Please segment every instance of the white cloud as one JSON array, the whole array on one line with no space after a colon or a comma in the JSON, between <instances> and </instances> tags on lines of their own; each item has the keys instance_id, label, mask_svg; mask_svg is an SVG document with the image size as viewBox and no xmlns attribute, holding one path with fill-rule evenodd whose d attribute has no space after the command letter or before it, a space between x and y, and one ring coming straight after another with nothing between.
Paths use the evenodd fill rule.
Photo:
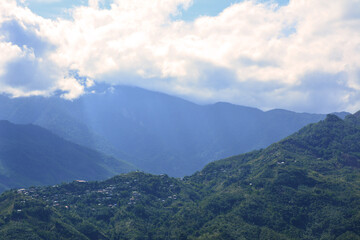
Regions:
<instances>
[{"instance_id":1,"label":"white cloud","mask_svg":"<svg viewBox=\"0 0 360 240\"><path fill-rule=\"evenodd\" d=\"M225 100L241 104L269 108L280 107L303 111L325 111L345 110L356 111L360 106L360 78L360 23L359 0L344 0L290 1L289 5L281 7L273 4L260 4L255 1L245 1L231 6L215 17L200 17L193 22L175 21L171 16L178 14L180 8L186 8L191 4L192 0L114 0L110 9L98 9L98 1L90 1L88 6L77 7L72 10L73 19L48 20L35 15L25 8L16 5L15 1L6 0L0 3L0 23L15 19L24 29L34 33L41 41L45 41L55 47L46 49L42 56L34 56L52 64L52 73L59 76L50 78L53 84L48 86L48 93L57 89L68 91L66 98L72 98L81 95L87 85L67 76L67 70L76 70L81 75L97 81L138 85L203 101ZM2 37L0 44L0 51L9 51L6 58L0 60L0 74L6 70L6 63L21 55L22 47L13 44ZM314 75L330 78L315 87L308 83ZM330 96L336 96L336 101L331 101L332 105L316 102L328 100ZM45 89L37 88L30 91ZM341 75L341 81L336 77ZM317 104L322 107L313 107Z\"/></svg>"},{"instance_id":2,"label":"white cloud","mask_svg":"<svg viewBox=\"0 0 360 240\"><path fill-rule=\"evenodd\" d=\"M21 56L22 55L22 51L20 47L15 45L15 46L9 42L0 42L0 56L1 54L0 63L0 75L3 75L6 71L6 64L11 61Z\"/></svg>"},{"instance_id":3,"label":"white cloud","mask_svg":"<svg viewBox=\"0 0 360 240\"><path fill-rule=\"evenodd\" d=\"M66 78L62 81L59 81L58 85L59 89L65 92L61 95L63 98L71 100L72 99L77 98L83 94L84 90L84 86L79 83L75 78Z\"/></svg>"}]
</instances>

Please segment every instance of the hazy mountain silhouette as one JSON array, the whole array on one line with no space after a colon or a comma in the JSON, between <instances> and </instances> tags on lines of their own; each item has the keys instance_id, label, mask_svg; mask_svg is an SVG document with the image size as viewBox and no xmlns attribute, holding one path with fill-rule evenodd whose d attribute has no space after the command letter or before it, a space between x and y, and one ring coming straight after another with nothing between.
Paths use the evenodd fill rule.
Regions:
<instances>
[{"instance_id":1,"label":"hazy mountain silhouette","mask_svg":"<svg viewBox=\"0 0 360 240\"><path fill-rule=\"evenodd\" d=\"M284 110L274 110L265 112L255 108L246 107L225 103L219 103L207 105L200 105L175 97L134 87L120 86L114 87L102 86L95 89L96 93L85 95L73 101L68 101L55 96L47 98L41 97L19 98L11 99L1 95L0 102L0 119L6 119L16 123L33 123L48 129L66 139L133 163L141 169L153 173L166 173L173 176L182 176L195 172L211 161L233 155L264 147L287 136L308 124L324 119L325 115L319 114L297 113Z\"/></svg>"},{"instance_id":2,"label":"hazy mountain silhouette","mask_svg":"<svg viewBox=\"0 0 360 240\"><path fill-rule=\"evenodd\" d=\"M72 181L76 179L95 180L105 179L117 174L132 171L135 167L127 163L105 155L96 151L87 148L70 142L59 137L45 129L34 125L18 125L2 120L0 123L0 191L11 188L18 187L28 187L34 185L42 185L57 184L66 181Z\"/></svg>"}]
</instances>

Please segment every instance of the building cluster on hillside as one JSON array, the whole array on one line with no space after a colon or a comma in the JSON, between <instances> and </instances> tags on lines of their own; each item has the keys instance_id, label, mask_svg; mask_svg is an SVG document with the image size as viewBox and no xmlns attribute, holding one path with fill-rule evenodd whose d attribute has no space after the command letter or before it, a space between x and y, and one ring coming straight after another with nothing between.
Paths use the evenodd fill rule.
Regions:
<instances>
[{"instance_id":1,"label":"building cluster on hillside","mask_svg":"<svg viewBox=\"0 0 360 240\"><path fill-rule=\"evenodd\" d=\"M121 204L126 204L124 197L125 197L124 192L129 193L128 198L127 205L134 205L138 203L142 200L142 194L139 189L138 179L131 179L131 180L122 182L121 184L113 184L95 187L89 183L86 188L68 187L72 185L67 185L67 187L63 187L59 185L55 185L51 187L35 187L18 189L17 192L23 195L27 198L41 200L51 207L70 209L77 208L77 204L85 201L85 203L90 205L105 206L113 208L120 206ZM178 199L178 195L173 192L174 185L168 182L169 186L164 186L163 189L168 194L157 200L163 203ZM87 182L84 180L76 180L73 184L82 184ZM76 185L79 186L83 185Z\"/></svg>"}]
</instances>

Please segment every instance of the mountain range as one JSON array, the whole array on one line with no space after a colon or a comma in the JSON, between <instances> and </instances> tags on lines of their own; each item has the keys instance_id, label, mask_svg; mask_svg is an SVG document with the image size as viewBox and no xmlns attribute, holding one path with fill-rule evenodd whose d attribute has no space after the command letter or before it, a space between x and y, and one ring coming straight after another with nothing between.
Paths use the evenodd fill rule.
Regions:
<instances>
[{"instance_id":1,"label":"mountain range","mask_svg":"<svg viewBox=\"0 0 360 240\"><path fill-rule=\"evenodd\" d=\"M104 153L126 161L147 172L158 174L164 173L174 176L179 177L191 174L200 169L211 161L265 147L293 133L309 123L313 123L324 119L326 115L318 114L298 113L282 110L262 111L258 109L225 103L219 103L207 105L200 105L175 97L134 87L124 86L111 87L106 85L96 87L92 92L72 101L63 99L58 96L44 97L10 98L6 96L0 96L0 119L8 120L18 124L35 124L47 129L67 140ZM348 113L339 113L343 118Z\"/></svg>"},{"instance_id":2,"label":"mountain range","mask_svg":"<svg viewBox=\"0 0 360 240\"><path fill-rule=\"evenodd\" d=\"M333 114L318 123L308 125L290 136L263 149L213 162L191 176L178 179L162 175L153 175L141 172L123 174L101 182L75 182L49 187L37 187L8 191L0 196L0 239L169 239L327 239L331 240L360 239L360 113L348 116L343 120Z\"/></svg>"}]
</instances>

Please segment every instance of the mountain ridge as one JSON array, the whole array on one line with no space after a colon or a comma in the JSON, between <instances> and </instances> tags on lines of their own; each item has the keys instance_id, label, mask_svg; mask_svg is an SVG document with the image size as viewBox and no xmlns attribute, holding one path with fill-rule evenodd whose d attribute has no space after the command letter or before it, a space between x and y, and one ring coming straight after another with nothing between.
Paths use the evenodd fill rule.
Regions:
<instances>
[{"instance_id":1,"label":"mountain ridge","mask_svg":"<svg viewBox=\"0 0 360 240\"><path fill-rule=\"evenodd\" d=\"M86 95L72 101L69 101L55 97L44 98L38 97L11 99L2 96L0 103L0 119L6 119L16 123L33 123L47 129L68 140L116 157L132 163L145 171L159 174L163 173L179 177L191 174L200 169L211 161L257 149L263 148L289 135L309 123L316 122L324 119L326 115L316 114L305 114L282 110L264 111L255 108L247 107L221 102L209 105L199 105L180 98L135 87L123 86L110 87L102 86L102 90L94 89L101 92Z\"/></svg>"},{"instance_id":2,"label":"mountain ridge","mask_svg":"<svg viewBox=\"0 0 360 240\"><path fill-rule=\"evenodd\" d=\"M329 115L321 122L308 125L297 132L266 148L212 162L200 171L181 180L162 175L157 176L141 172L136 172L120 175L102 182L76 182L50 187L33 188L16 191L10 191L0 196L0 236L4 239L11 239L26 233L28 237L43 239L47 237L70 239L227 239L326 239L333 240L360 239L360 174L359 170L360 156L360 136L359 115L349 115L343 120L334 115Z\"/></svg>"},{"instance_id":3,"label":"mountain ridge","mask_svg":"<svg viewBox=\"0 0 360 240\"><path fill-rule=\"evenodd\" d=\"M2 186L0 190L16 187L28 187L32 185L46 185L60 183L64 181L71 181L75 179L103 179L110 177L114 174L136 169L134 167L126 163L100 153L63 139L43 128L32 124L22 125L14 124L6 120L0 120L0 174Z\"/></svg>"}]
</instances>

